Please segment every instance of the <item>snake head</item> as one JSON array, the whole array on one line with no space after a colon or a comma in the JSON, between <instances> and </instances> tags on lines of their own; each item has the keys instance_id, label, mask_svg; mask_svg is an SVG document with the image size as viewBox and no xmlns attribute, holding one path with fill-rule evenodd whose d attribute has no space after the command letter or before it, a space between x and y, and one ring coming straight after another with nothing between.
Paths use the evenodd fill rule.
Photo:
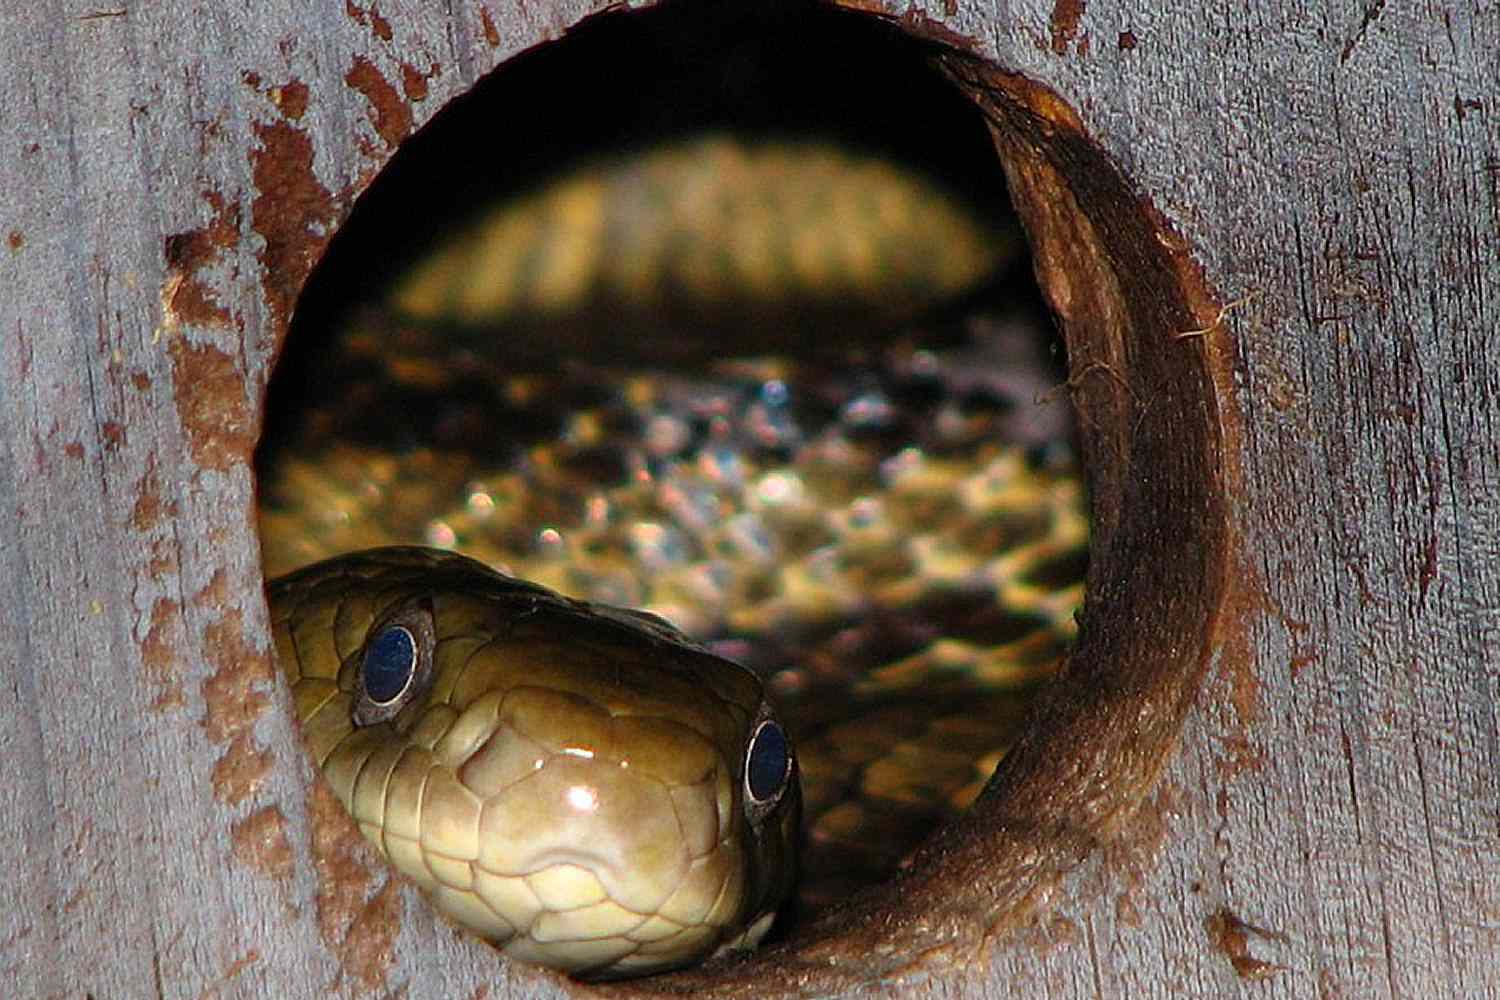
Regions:
<instances>
[{"instance_id":1,"label":"snake head","mask_svg":"<svg viewBox=\"0 0 1500 1000\"><path fill-rule=\"evenodd\" d=\"M793 889L800 797L796 755L755 674L693 642L655 616L586 604L500 574L473 560L437 550L397 547L338 557L274 581L268 587L279 662L292 684L305 740L337 794L369 840L450 918L489 939L510 956L595 978L637 975L678 967L726 950L756 945Z\"/></svg>"}]
</instances>

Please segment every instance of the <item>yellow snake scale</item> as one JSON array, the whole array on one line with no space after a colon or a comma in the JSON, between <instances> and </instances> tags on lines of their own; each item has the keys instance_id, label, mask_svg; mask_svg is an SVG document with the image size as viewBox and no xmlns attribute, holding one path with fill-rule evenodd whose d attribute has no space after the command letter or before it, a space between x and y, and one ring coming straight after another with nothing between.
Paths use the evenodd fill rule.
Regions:
<instances>
[{"instance_id":1,"label":"yellow snake scale","mask_svg":"<svg viewBox=\"0 0 1500 1000\"><path fill-rule=\"evenodd\" d=\"M292 685L307 747L367 837L446 914L516 957L603 979L658 971L759 942L778 912L796 917L887 875L932 826L971 801L1002 755L1035 686L1052 673L1073 633L1088 527L1060 404L1040 398L1053 375L1035 356L1036 332L1000 307L929 343L914 316L973 287L1009 260L1017 240L920 175L870 155L812 140L751 141L711 134L583 164L537 190L482 209L340 327L317 362L313 399L263 445L261 531L278 660Z\"/></svg>"}]
</instances>

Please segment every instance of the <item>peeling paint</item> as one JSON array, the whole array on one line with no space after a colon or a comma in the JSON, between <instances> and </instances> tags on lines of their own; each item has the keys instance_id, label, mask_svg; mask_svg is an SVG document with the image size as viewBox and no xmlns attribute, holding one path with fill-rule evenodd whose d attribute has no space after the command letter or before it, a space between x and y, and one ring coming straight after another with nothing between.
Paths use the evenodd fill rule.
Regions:
<instances>
[{"instance_id":1,"label":"peeling paint","mask_svg":"<svg viewBox=\"0 0 1500 1000\"><path fill-rule=\"evenodd\" d=\"M402 90L409 102L420 103L429 96L429 81L441 75L442 71L441 64L434 62L425 73L409 63L401 62Z\"/></svg>"},{"instance_id":2,"label":"peeling paint","mask_svg":"<svg viewBox=\"0 0 1500 1000\"><path fill-rule=\"evenodd\" d=\"M161 524L164 518L175 518L179 512L176 503L163 503L160 494L160 486L156 455L148 451L145 461L146 470L136 482L136 500L133 506L130 523L137 532L146 533Z\"/></svg>"},{"instance_id":3,"label":"peeling paint","mask_svg":"<svg viewBox=\"0 0 1500 1000\"><path fill-rule=\"evenodd\" d=\"M236 246L239 240L241 218L239 204L216 191L208 190L201 193L213 213L208 223L197 229L171 234L164 239L163 253L167 266L167 278L162 291L163 328L172 332L185 325L213 328L234 328L236 319L205 280L205 271L222 261L225 251Z\"/></svg>"},{"instance_id":4,"label":"peeling paint","mask_svg":"<svg viewBox=\"0 0 1500 1000\"><path fill-rule=\"evenodd\" d=\"M381 984L394 958L394 941L400 927L403 907L398 883L393 881L326 782L316 781L312 785L308 808L313 836L311 848L317 879L316 907L320 936L328 948L338 954L342 969L357 979L368 990ZM379 884L371 891L377 872L381 872Z\"/></svg>"},{"instance_id":5,"label":"peeling paint","mask_svg":"<svg viewBox=\"0 0 1500 1000\"><path fill-rule=\"evenodd\" d=\"M152 553L147 565L147 575L151 580L160 581L169 573L175 573L178 568L174 545L170 538L164 537L152 541ZM176 510L175 503L170 509Z\"/></svg>"},{"instance_id":6,"label":"peeling paint","mask_svg":"<svg viewBox=\"0 0 1500 1000\"><path fill-rule=\"evenodd\" d=\"M1236 780L1242 773L1258 771L1264 766L1266 755L1265 749L1248 736L1242 734L1226 734L1215 741L1215 746L1218 752L1215 768L1220 780L1226 783Z\"/></svg>"},{"instance_id":7,"label":"peeling paint","mask_svg":"<svg viewBox=\"0 0 1500 1000\"><path fill-rule=\"evenodd\" d=\"M182 707L186 700L181 681L181 664L177 654L178 642L174 632L179 620L180 605L176 601L160 596L153 604L145 636L140 642L141 659L148 681L158 690L150 706L154 712Z\"/></svg>"},{"instance_id":8,"label":"peeling paint","mask_svg":"<svg viewBox=\"0 0 1500 1000\"><path fill-rule=\"evenodd\" d=\"M300 120L306 112L309 101L309 87L304 83L294 78L284 84L270 87L266 92L266 97L286 119L293 121Z\"/></svg>"},{"instance_id":9,"label":"peeling paint","mask_svg":"<svg viewBox=\"0 0 1500 1000\"><path fill-rule=\"evenodd\" d=\"M255 949L250 949L233 961L220 977L219 984L225 984L237 977L243 972L261 961L261 953ZM213 994L204 993L205 999Z\"/></svg>"},{"instance_id":10,"label":"peeling paint","mask_svg":"<svg viewBox=\"0 0 1500 1000\"><path fill-rule=\"evenodd\" d=\"M1317 655L1304 653L1292 656L1288 664L1290 676L1295 681L1304 669L1311 665L1318 663L1320 659Z\"/></svg>"},{"instance_id":11,"label":"peeling paint","mask_svg":"<svg viewBox=\"0 0 1500 1000\"><path fill-rule=\"evenodd\" d=\"M389 21L382 16L374 4L367 8L360 8L350 0L346 0L345 9L349 17L357 23L368 26L373 34L382 41L388 42L392 40L393 34Z\"/></svg>"},{"instance_id":12,"label":"peeling paint","mask_svg":"<svg viewBox=\"0 0 1500 1000\"><path fill-rule=\"evenodd\" d=\"M395 942L400 930L403 913L403 904L399 883L389 880L382 889L363 907L349 927L340 954L343 971L350 975L366 990L373 990L383 985L395 956Z\"/></svg>"},{"instance_id":13,"label":"peeling paint","mask_svg":"<svg viewBox=\"0 0 1500 1000\"><path fill-rule=\"evenodd\" d=\"M275 680L269 658L245 641L241 611L231 608L220 619L204 627L204 646L217 669L202 685L205 713L202 724L209 738L217 743L226 743L250 729L270 705L269 689Z\"/></svg>"},{"instance_id":14,"label":"peeling paint","mask_svg":"<svg viewBox=\"0 0 1500 1000\"><path fill-rule=\"evenodd\" d=\"M1286 967L1254 957L1250 954L1249 941L1252 936L1268 941L1284 944L1289 943L1286 935L1244 922L1227 908L1222 908L1205 920L1205 928L1214 947L1226 956L1235 972L1242 979L1254 981L1265 979L1279 972L1287 971Z\"/></svg>"},{"instance_id":15,"label":"peeling paint","mask_svg":"<svg viewBox=\"0 0 1500 1000\"><path fill-rule=\"evenodd\" d=\"M1049 22L1051 50L1058 55L1065 55L1069 46L1079 37L1079 25L1086 9L1086 0L1056 0ZM1085 42L1079 42L1079 55L1086 55Z\"/></svg>"},{"instance_id":16,"label":"peeling paint","mask_svg":"<svg viewBox=\"0 0 1500 1000\"><path fill-rule=\"evenodd\" d=\"M235 824L231 835L232 855L240 863L279 881L287 879L293 874L293 855L286 831L286 821L279 809L269 806L259 810Z\"/></svg>"},{"instance_id":17,"label":"peeling paint","mask_svg":"<svg viewBox=\"0 0 1500 1000\"><path fill-rule=\"evenodd\" d=\"M194 460L198 465L217 471L225 471L247 461L256 443L256 430L253 408L247 394L239 361L213 345L194 345L179 336L172 339L169 350L173 365L173 389L176 408Z\"/></svg>"},{"instance_id":18,"label":"peeling paint","mask_svg":"<svg viewBox=\"0 0 1500 1000\"><path fill-rule=\"evenodd\" d=\"M303 281L325 246L338 215L334 198L313 173L314 151L309 135L285 122L255 123L253 127L260 145L251 154L253 184L257 194L251 206L251 227L265 242L258 259L264 270L262 288L274 330L284 333Z\"/></svg>"},{"instance_id":19,"label":"peeling paint","mask_svg":"<svg viewBox=\"0 0 1500 1000\"><path fill-rule=\"evenodd\" d=\"M227 574L221 567L215 571L208 584L198 591L193 598L193 605L198 608L215 609L224 607L230 593Z\"/></svg>"},{"instance_id":20,"label":"peeling paint","mask_svg":"<svg viewBox=\"0 0 1500 1000\"><path fill-rule=\"evenodd\" d=\"M215 764L211 777L216 797L227 805L238 805L258 792L270 771L275 757L270 751L258 748L247 733L241 733L231 740L228 748Z\"/></svg>"},{"instance_id":21,"label":"peeling paint","mask_svg":"<svg viewBox=\"0 0 1500 1000\"><path fill-rule=\"evenodd\" d=\"M127 432L123 425L115 421L104 421L100 426L100 430L106 452L113 452L124 446L127 442Z\"/></svg>"},{"instance_id":22,"label":"peeling paint","mask_svg":"<svg viewBox=\"0 0 1500 1000\"><path fill-rule=\"evenodd\" d=\"M492 48L498 48L501 43L501 39L497 28L487 7L481 5L479 9L484 37L487 44Z\"/></svg>"},{"instance_id":23,"label":"peeling paint","mask_svg":"<svg viewBox=\"0 0 1500 1000\"><path fill-rule=\"evenodd\" d=\"M345 76L345 82L364 96L371 105L370 121L387 148L393 149L412 132L413 116L410 107L391 83L384 78L374 64L362 56L355 55L351 68Z\"/></svg>"},{"instance_id":24,"label":"peeling paint","mask_svg":"<svg viewBox=\"0 0 1500 1000\"><path fill-rule=\"evenodd\" d=\"M373 876L369 855L373 849L368 847L349 816L330 788L321 780L312 783L308 809L313 836L312 854L318 878L317 904L320 936L331 948L341 940L345 929L364 905Z\"/></svg>"},{"instance_id":25,"label":"peeling paint","mask_svg":"<svg viewBox=\"0 0 1500 1000\"><path fill-rule=\"evenodd\" d=\"M269 691L275 680L271 660L246 642L241 610L226 606L232 594L227 574L221 568L193 599L195 608L224 609L223 614L203 629L203 645L216 671L201 684L205 710L201 723L210 741L227 745L213 767L210 777L216 799L234 806L256 794L274 765L274 754L254 744L253 725L270 707ZM237 824L234 833L235 857L280 878L290 871L291 853L278 811L263 810Z\"/></svg>"}]
</instances>

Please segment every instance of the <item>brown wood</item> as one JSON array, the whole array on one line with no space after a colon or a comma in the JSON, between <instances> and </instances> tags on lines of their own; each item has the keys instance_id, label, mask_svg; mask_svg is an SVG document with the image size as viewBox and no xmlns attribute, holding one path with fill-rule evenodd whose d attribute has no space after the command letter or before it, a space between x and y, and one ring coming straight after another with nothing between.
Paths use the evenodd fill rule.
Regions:
<instances>
[{"instance_id":1,"label":"brown wood","mask_svg":"<svg viewBox=\"0 0 1500 1000\"><path fill-rule=\"evenodd\" d=\"M1317 5L1229 10L1059 1L1056 5L938 5L901 23L1003 67L948 54L942 65L988 114L1049 295L1065 324L1095 478L1098 536L1083 637L1070 680L968 819L934 842L905 877L739 968L653 979L618 992L839 993L867 984L933 996L1500 996L1500 624L1500 368L1487 341L1500 323L1500 23L1489 9ZM0 976L20 996L536 996L582 990L561 978L514 966L434 920L412 891L390 881L312 781L269 664L248 465L265 381L297 289L335 226L401 138L492 66L578 21L588 4L340 5L260 4L252 14L168 1L153 7L7 8L0 16L0 236L0 502L0 700L2 840L14 859L0 882Z\"/></svg>"}]
</instances>

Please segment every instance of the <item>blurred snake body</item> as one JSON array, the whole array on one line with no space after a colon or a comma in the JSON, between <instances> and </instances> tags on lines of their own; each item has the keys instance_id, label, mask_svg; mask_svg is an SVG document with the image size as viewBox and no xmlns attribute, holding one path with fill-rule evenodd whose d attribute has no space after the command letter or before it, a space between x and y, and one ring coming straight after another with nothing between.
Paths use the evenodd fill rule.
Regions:
<instances>
[{"instance_id":1,"label":"blurred snake body","mask_svg":"<svg viewBox=\"0 0 1500 1000\"><path fill-rule=\"evenodd\" d=\"M447 443L381 449L338 439L337 428L399 422L384 403L314 414L306 432L262 459L263 533L277 660L290 682L308 749L364 834L448 916L519 958L598 978L648 974L758 943L795 889L799 840L814 853L874 849L885 827L918 807L938 817L970 800L1001 752L1024 688L1050 673L1071 631L1086 529L1075 475L1026 457L1024 445L995 439L1000 422L966 356L944 363L921 351L873 375L764 357L787 349L821 299L903 317L970 286L1008 255L1013 235L991 232L926 182L880 162L822 144L752 143L716 136L586 166L548 189L488 211L409 270L380 308L343 331L338 349L434 396L421 409ZM691 316L718 309L782 331L746 345L740 329L706 375L561 365L612 323L633 330L649 315ZM658 339L626 337L613 354L686 356L681 325ZM501 453L461 454L509 426L517 437ZM477 424L451 381L454 366L479 401ZM869 864L884 871L904 849L898 841ZM801 834L802 778L809 789L812 826ZM794 721L772 708L768 689L797 707ZM946 776L911 777L919 758ZM526 368L551 345L557 364ZM918 399L910 419L891 400ZM904 707L926 698L929 716Z\"/></svg>"}]
</instances>

